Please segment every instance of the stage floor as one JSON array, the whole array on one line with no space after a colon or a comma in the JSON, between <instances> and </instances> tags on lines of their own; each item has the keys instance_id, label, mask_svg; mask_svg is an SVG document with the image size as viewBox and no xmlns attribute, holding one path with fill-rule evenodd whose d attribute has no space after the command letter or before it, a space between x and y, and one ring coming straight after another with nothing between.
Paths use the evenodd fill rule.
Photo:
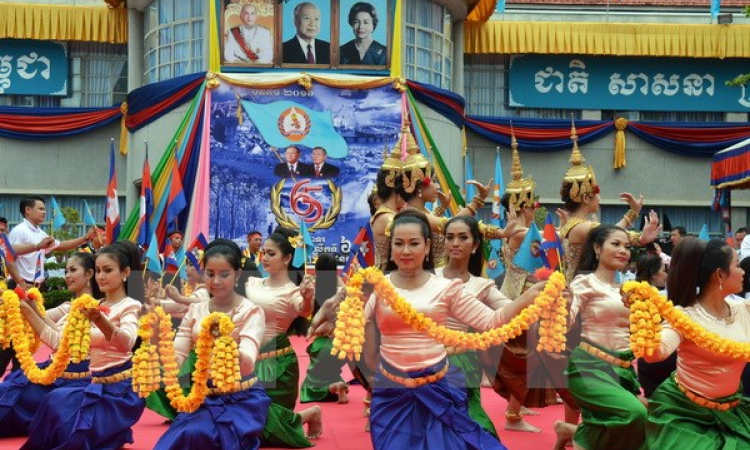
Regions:
<instances>
[{"instance_id":1,"label":"stage floor","mask_svg":"<svg viewBox=\"0 0 750 450\"><path fill-rule=\"evenodd\" d=\"M369 433L364 432L365 419L362 414L364 391L359 385L350 387L350 404L320 403L323 413L323 425L324 429L322 437L316 441L315 450L365 450L372 449ZM563 418L563 406L559 405L539 410L540 415L527 417L528 422L542 429L538 434L505 431L503 427L506 402L489 388L482 388L483 404L499 431L502 442L511 450L522 449L551 449L555 441L555 435L552 427L554 422ZM151 450L158 439L168 427L161 417L147 409L134 428L134 443L123 448L131 450ZM309 361L305 350L307 343L302 338L293 338L292 341L300 361L301 373L304 374ZM0 450L17 450L25 440L20 438L0 439ZM297 411L314 404L298 405ZM348 371L343 378L350 379Z\"/></svg>"}]
</instances>

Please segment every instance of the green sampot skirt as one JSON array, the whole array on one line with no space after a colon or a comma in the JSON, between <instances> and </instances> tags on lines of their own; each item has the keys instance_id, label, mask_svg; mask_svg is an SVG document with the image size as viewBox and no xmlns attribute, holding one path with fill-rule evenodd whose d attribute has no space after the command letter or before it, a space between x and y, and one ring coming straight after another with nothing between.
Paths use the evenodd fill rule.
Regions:
<instances>
[{"instance_id":1,"label":"green sampot skirt","mask_svg":"<svg viewBox=\"0 0 750 450\"><path fill-rule=\"evenodd\" d=\"M330 385L344 381L341 376L341 369L346 362L331 354L333 343L332 338L320 336L316 338L307 348L307 352L310 357L310 361L305 378L300 390L300 400L302 403L313 402L334 402L339 400L337 395L329 391Z\"/></svg>"},{"instance_id":2,"label":"green sampot skirt","mask_svg":"<svg viewBox=\"0 0 750 450\"><path fill-rule=\"evenodd\" d=\"M653 450L688 449L735 450L750 449L750 401L742 396L742 389L734 395L714 400L721 403L730 402L740 399L740 404L726 411L702 407L689 400L676 384L673 374L655 391L649 402L646 435L648 448Z\"/></svg>"},{"instance_id":3,"label":"green sampot skirt","mask_svg":"<svg viewBox=\"0 0 750 450\"><path fill-rule=\"evenodd\" d=\"M646 408L637 397L640 393L640 387L633 367L625 368L612 364L592 355L579 347L572 352L566 372L570 391L580 408L582 419L574 436L574 441L586 450L645 450L645 440ZM633 358L632 352L615 352L590 344L612 356L624 360L629 360Z\"/></svg>"},{"instance_id":4,"label":"green sampot skirt","mask_svg":"<svg viewBox=\"0 0 750 450\"><path fill-rule=\"evenodd\" d=\"M174 420L178 413L171 405L163 385L162 388L151 393L146 399L146 407L163 416L170 420ZM195 350L191 350L181 367L179 372L178 379L184 395L188 394L192 385L192 376L197 358Z\"/></svg>"},{"instance_id":5,"label":"green sampot skirt","mask_svg":"<svg viewBox=\"0 0 750 450\"><path fill-rule=\"evenodd\" d=\"M494 425L481 404L481 393L480 389L482 374L482 366L476 351L467 351L462 353L453 354L447 357L451 366L459 368L464 374L466 386L458 386L466 391L468 399L468 408L469 416L475 421L484 429L495 437L499 439Z\"/></svg>"},{"instance_id":6,"label":"green sampot skirt","mask_svg":"<svg viewBox=\"0 0 750 450\"><path fill-rule=\"evenodd\" d=\"M296 352L292 351L282 355L256 361L255 371L259 380L263 385L272 401L293 411L296 405L299 389L299 366ZM290 340L286 334L281 334L260 347L260 354L291 348Z\"/></svg>"}]
</instances>

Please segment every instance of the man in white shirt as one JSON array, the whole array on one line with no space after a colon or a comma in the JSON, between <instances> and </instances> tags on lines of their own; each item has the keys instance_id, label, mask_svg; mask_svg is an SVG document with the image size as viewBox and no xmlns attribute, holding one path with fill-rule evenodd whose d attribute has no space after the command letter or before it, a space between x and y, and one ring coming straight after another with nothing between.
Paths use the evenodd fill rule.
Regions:
<instances>
[{"instance_id":1,"label":"man in white shirt","mask_svg":"<svg viewBox=\"0 0 750 450\"><path fill-rule=\"evenodd\" d=\"M87 234L81 237L61 242L49 236L39 227L46 219L46 209L44 199L38 196L31 196L23 199L20 204L20 212L25 219L13 228L9 236L10 242L16 254L16 266L21 277L29 284L40 284L44 281L43 266L47 254L54 250L61 251L69 250L82 245L89 241L96 231L93 227ZM41 275L36 274L42 264Z\"/></svg>"}]
</instances>

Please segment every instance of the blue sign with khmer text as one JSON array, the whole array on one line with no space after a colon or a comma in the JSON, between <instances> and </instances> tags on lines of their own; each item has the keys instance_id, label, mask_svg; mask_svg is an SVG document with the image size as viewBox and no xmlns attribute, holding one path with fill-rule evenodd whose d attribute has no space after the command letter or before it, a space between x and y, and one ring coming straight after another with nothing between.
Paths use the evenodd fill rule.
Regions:
<instances>
[{"instance_id":1,"label":"blue sign with khmer text","mask_svg":"<svg viewBox=\"0 0 750 450\"><path fill-rule=\"evenodd\" d=\"M0 95L16 94L37 95L64 96L68 95L68 59L67 50L64 44L46 41L10 39L0 39Z\"/></svg>"},{"instance_id":2,"label":"blue sign with khmer text","mask_svg":"<svg viewBox=\"0 0 750 450\"><path fill-rule=\"evenodd\" d=\"M734 59L621 57L562 55L524 55L515 57L511 61L509 75L509 106L516 107L650 111L701 111L750 112L750 85L735 87L726 87L726 82L747 71L746 61Z\"/></svg>"}]
</instances>

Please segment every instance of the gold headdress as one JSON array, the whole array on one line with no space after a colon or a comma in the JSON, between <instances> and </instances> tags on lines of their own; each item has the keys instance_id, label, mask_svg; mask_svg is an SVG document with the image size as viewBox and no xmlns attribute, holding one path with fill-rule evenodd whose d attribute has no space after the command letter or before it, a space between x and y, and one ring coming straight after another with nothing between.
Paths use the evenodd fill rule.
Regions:
<instances>
[{"instance_id":1,"label":"gold headdress","mask_svg":"<svg viewBox=\"0 0 750 450\"><path fill-rule=\"evenodd\" d=\"M535 183L531 177L523 178L524 173L520 162L520 158L518 150L518 144L511 125L511 140L512 155L511 180L506 187L506 191L509 195L509 204L519 208L523 204L531 206L535 200L534 189L535 191Z\"/></svg>"},{"instance_id":2,"label":"gold headdress","mask_svg":"<svg viewBox=\"0 0 750 450\"><path fill-rule=\"evenodd\" d=\"M571 200L577 203L581 203L585 195L598 192L594 171L592 167L584 165L585 160L580 151L578 145L578 138L575 127L574 121L572 121L571 132L571 138L573 141L573 147L570 162L571 166L566 173L563 182L572 184L569 192L569 196Z\"/></svg>"},{"instance_id":3,"label":"gold headdress","mask_svg":"<svg viewBox=\"0 0 750 450\"><path fill-rule=\"evenodd\" d=\"M406 116L402 130L402 135L398 145L400 146L402 140L406 140L407 153L407 157L403 164L402 172L403 180L403 185L405 192L412 193L422 181L423 179L432 175L431 165L429 161L421 152L419 147L410 130L410 126L408 116Z\"/></svg>"},{"instance_id":4,"label":"gold headdress","mask_svg":"<svg viewBox=\"0 0 750 450\"><path fill-rule=\"evenodd\" d=\"M390 155L386 157L380 171L387 173L385 180L385 185L391 188L396 188L395 181L397 177L401 176L403 164L401 151L399 142L394 147Z\"/></svg>"}]
</instances>

